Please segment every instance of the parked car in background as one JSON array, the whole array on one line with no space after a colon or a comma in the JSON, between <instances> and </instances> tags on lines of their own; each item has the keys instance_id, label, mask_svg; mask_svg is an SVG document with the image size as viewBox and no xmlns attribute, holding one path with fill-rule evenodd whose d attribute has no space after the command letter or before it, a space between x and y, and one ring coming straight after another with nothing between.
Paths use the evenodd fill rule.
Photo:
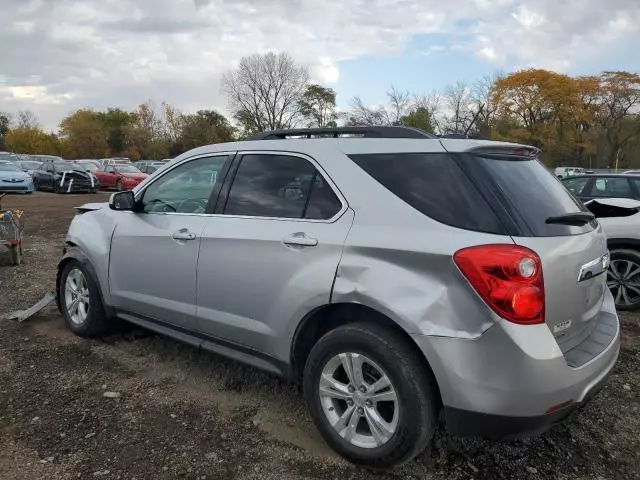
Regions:
<instances>
[{"instance_id":1,"label":"parked car in background","mask_svg":"<svg viewBox=\"0 0 640 480\"><path fill-rule=\"evenodd\" d=\"M557 167L554 172L557 177L561 179L585 173L584 168L574 167Z\"/></svg>"},{"instance_id":2,"label":"parked car in background","mask_svg":"<svg viewBox=\"0 0 640 480\"><path fill-rule=\"evenodd\" d=\"M106 165L101 169L95 171L94 174L98 179L102 187L107 189L128 190L132 189L138 185L143 180L148 177L148 174L142 172L133 165L123 164Z\"/></svg>"},{"instance_id":3,"label":"parked car in background","mask_svg":"<svg viewBox=\"0 0 640 480\"><path fill-rule=\"evenodd\" d=\"M164 163L159 161L146 161L142 160L144 161L139 161L132 164L137 168L143 173L150 174L154 173L157 169L164 165Z\"/></svg>"},{"instance_id":4,"label":"parked car in background","mask_svg":"<svg viewBox=\"0 0 640 480\"><path fill-rule=\"evenodd\" d=\"M0 160L0 192L3 193L7 192L30 193L34 191L33 181L31 175L23 171L16 162L3 160Z\"/></svg>"},{"instance_id":5,"label":"parked car in background","mask_svg":"<svg viewBox=\"0 0 640 480\"><path fill-rule=\"evenodd\" d=\"M59 193L86 192L95 193L100 189L100 183L94 175L79 168L70 162L51 159L43 162L40 166L33 174L34 189L39 190L47 190Z\"/></svg>"},{"instance_id":6,"label":"parked car in background","mask_svg":"<svg viewBox=\"0 0 640 480\"><path fill-rule=\"evenodd\" d=\"M616 307L621 310L640 310L640 200L624 198L600 198L589 201L585 204L589 210L595 214L607 237L607 242L611 259L607 277L607 285L613 294Z\"/></svg>"},{"instance_id":7,"label":"parked car in background","mask_svg":"<svg viewBox=\"0 0 640 480\"><path fill-rule=\"evenodd\" d=\"M75 160L70 162L77 166L81 169L88 172L95 172L103 167L99 160L83 159Z\"/></svg>"},{"instance_id":8,"label":"parked car in background","mask_svg":"<svg viewBox=\"0 0 640 480\"><path fill-rule=\"evenodd\" d=\"M30 175L34 175L33 174L39 167L41 163L41 162L30 160L25 160L21 159L15 162L21 169L22 170Z\"/></svg>"},{"instance_id":9,"label":"parked car in background","mask_svg":"<svg viewBox=\"0 0 640 480\"><path fill-rule=\"evenodd\" d=\"M640 199L640 176L633 174L593 174L589 175L579 175L563 179L562 182L567 189L583 202L593 199L606 198L625 198Z\"/></svg>"},{"instance_id":10,"label":"parked car in background","mask_svg":"<svg viewBox=\"0 0 640 480\"><path fill-rule=\"evenodd\" d=\"M385 467L410 460L426 446L438 428L440 417L453 434L499 437L543 430L566 418L593 397L615 365L620 347L620 328L611 291L606 288L607 246L602 227L538 160L538 149L529 146L467 139L445 139L414 129L398 127L352 127L264 132L253 140L205 146L183 154L132 191L115 192L108 203L83 205L70 225L56 283L58 304L69 329L88 338L107 332L116 317L301 382L312 419L329 445L351 461L373 467ZM353 138L303 138L299 137L349 135Z\"/></svg>"},{"instance_id":11,"label":"parked car in background","mask_svg":"<svg viewBox=\"0 0 640 480\"><path fill-rule=\"evenodd\" d=\"M62 157L51 155L41 155L38 154L34 155L30 155L30 160L32 160L42 162L54 161L57 162L65 162L65 161Z\"/></svg>"},{"instance_id":12,"label":"parked car in background","mask_svg":"<svg viewBox=\"0 0 640 480\"><path fill-rule=\"evenodd\" d=\"M112 158L107 158L100 160L102 166L111 165L129 164L131 163L130 159L129 159L125 157L116 157Z\"/></svg>"},{"instance_id":13,"label":"parked car in background","mask_svg":"<svg viewBox=\"0 0 640 480\"><path fill-rule=\"evenodd\" d=\"M19 156L13 153L9 152L0 152L0 161L9 162L16 162L19 160Z\"/></svg>"}]
</instances>

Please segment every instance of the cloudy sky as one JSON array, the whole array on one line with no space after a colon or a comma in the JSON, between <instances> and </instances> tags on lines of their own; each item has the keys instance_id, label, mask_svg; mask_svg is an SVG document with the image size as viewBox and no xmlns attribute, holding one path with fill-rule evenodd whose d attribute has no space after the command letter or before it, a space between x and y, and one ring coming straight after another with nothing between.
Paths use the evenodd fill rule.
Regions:
<instances>
[{"instance_id":1,"label":"cloudy sky","mask_svg":"<svg viewBox=\"0 0 640 480\"><path fill-rule=\"evenodd\" d=\"M287 51L310 69L315 79L337 90L339 106L347 107L352 96L358 94L368 103L380 103L390 85L424 94L459 80L470 82L486 74L533 66L575 74L596 73L603 70L623 69L640 72L640 0L213 0L0 0L0 111L33 110L46 128L56 128L63 115L79 107L103 108L113 106L132 109L145 100L166 101L185 111L211 107L226 112L226 101L220 90L220 74L236 65L241 56L270 51Z\"/></svg>"}]
</instances>

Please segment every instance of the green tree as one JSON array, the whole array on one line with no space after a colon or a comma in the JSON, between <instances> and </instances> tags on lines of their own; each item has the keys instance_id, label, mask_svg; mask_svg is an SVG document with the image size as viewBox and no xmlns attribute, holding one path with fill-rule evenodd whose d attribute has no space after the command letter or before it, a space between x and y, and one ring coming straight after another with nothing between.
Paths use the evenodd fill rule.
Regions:
<instances>
[{"instance_id":1,"label":"green tree","mask_svg":"<svg viewBox=\"0 0 640 480\"><path fill-rule=\"evenodd\" d=\"M10 122L11 120L9 115L0 111L0 149L5 149L5 138L10 129Z\"/></svg>"},{"instance_id":2,"label":"green tree","mask_svg":"<svg viewBox=\"0 0 640 480\"><path fill-rule=\"evenodd\" d=\"M234 129L223 115L213 110L200 110L196 114L186 115L182 115L182 128L178 138L170 147L170 152L173 157L190 149L209 144L232 141L234 138Z\"/></svg>"},{"instance_id":3,"label":"green tree","mask_svg":"<svg viewBox=\"0 0 640 480\"><path fill-rule=\"evenodd\" d=\"M417 128L423 130L427 132L434 132L434 126L432 120L431 115L428 110L424 107L418 107L407 115L401 118L402 125L409 127Z\"/></svg>"},{"instance_id":4,"label":"green tree","mask_svg":"<svg viewBox=\"0 0 640 480\"><path fill-rule=\"evenodd\" d=\"M311 84L306 89L299 103L301 114L305 119L309 127L319 127L336 126L337 115L336 110L336 92L332 89L316 84Z\"/></svg>"},{"instance_id":5,"label":"green tree","mask_svg":"<svg viewBox=\"0 0 640 480\"><path fill-rule=\"evenodd\" d=\"M89 109L82 109L74 112L67 116L60 124L60 134L63 144L63 151L66 158L102 158L110 154L108 139L108 131L100 113Z\"/></svg>"},{"instance_id":6,"label":"green tree","mask_svg":"<svg viewBox=\"0 0 640 480\"><path fill-rule=\"evenodd\" d=\"M131 146L131 131L136 122L136 117L135 113L124 111L118 108L110 108L105 112L98 112L98 117L102 123L106 132L106 139L110 155L115 156L123 155Z\"/></svg>"}]
</instances>

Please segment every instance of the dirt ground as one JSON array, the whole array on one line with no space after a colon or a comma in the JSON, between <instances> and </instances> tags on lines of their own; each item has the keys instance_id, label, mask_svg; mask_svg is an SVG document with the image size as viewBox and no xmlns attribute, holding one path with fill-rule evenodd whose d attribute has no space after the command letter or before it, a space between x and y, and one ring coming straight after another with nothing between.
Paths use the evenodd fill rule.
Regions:
<instances>
[{"instance_id":1,"label":"dirt ground","mask_svg":"<svg viewBox=\"0 0 640 480\"><path fill-rule=\"evenodd\" d=\"M452 438L443 429L429 448L414 461L390 472L370 472L344 462L327 448L312 425L297 387L269 375L140 329L98 340L82 340L66 330L58 312L51 308L21 324L0 319L0 479L228 479L520 479L640 479L640 315L623 315L623 346L616 370L601 393L570 421L541 436L515 441L496 442ZM38 193L30 196L11 196L3 200L3 207L22 208L26 224L24 263L18 267L7 266L7 260L0 260L0 314L30 306L54 287L55 271L74 206L107 198L105 194L60 196Z\"/></svg>"}]
</instances>

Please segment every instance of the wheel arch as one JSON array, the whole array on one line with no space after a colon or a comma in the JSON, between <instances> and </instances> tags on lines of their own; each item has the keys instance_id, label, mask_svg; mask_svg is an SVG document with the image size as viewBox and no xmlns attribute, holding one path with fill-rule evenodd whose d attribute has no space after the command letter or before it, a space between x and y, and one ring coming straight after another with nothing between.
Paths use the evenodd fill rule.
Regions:
<instances>
[{"instance_id":1,"label":"wheel arch","mask_svg":"<svg viewBox=\"0 0 640 480\"><path fill-rule=\"evenodd\" d=\"M105 302L102 286L98 279L98 276L91 262L85 253L73 242L67 241L63 250L63 257L58 263L56 275L56 302L58 310L62 312L61 304L61 300L59 295L61 278L62 272L65 266L72 261L76 261L82 265L85 269L87 274L91 277L91 281L98 286L98 293L107 314L110 314L110 308Z\"/></svg>"},{"instance_id":2,"label":"wheel arch","mask_svg":"<svg viewBox=\"0 0 640 480\"><path fill-rule=\"evenodd\" d=\"M295 330L291 344L290 359L290 375L294 381L299 382L302 376L308 355L315 344L323 335L336 328L346 324L366 321L381 325L399 334L405 341L408 347L412 349L424 363L427 375L434 386L436 398L441 402L441 395L437 380L430 364L424 353L420 349L411 336L402 326L386 315L371 307L357 303L334 303L318 307L304 317Z\"/></svg>"}]
</instances>

